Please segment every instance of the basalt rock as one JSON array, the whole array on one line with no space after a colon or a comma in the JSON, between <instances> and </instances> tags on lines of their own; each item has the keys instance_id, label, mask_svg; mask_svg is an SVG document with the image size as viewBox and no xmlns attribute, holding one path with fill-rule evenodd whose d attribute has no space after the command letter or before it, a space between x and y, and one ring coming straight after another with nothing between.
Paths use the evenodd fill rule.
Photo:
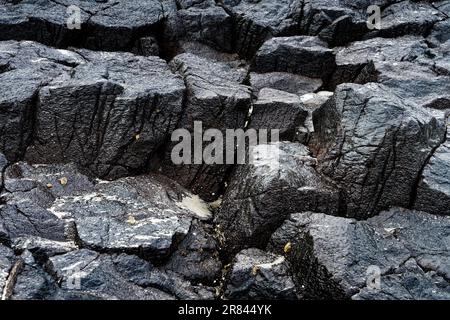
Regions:
<instances>
[{"instance_id":1,"label":"basalt rock","mask_svg":"<svg viewBox=\"0 0 450 320\"><path fill-rule=\"evenodd\" d=\"M220 6L213 0L191 1L182 1L176 0L176 9L172 10L168 16L169 23L167 25L165 37L173 41L177 40L198 41L225 52L229 52L233 51L233 22L231 16Z\"/></svg>"},{"instance_id":2,"label":"basalt rock","mask_svg":"<svg viewBox=\"0 0 450 320\"><path fill-rule=\"evenodd\" d=\"M284 37L272 38L263 44L256 54L252 67L253 71L264 73L277 71L282 72L287 72L313 78L327 78L333 71L335 67L335 58L332 50L328 48L327 44L316 37L298 36L293 37Z\"/></svg>"},{"instance_id":3,"label":"basalt rock","mask_svg":"<svg viewBox=\"0 0 450 320\"><path fill-rule=\"evenodd\" d=\"M284 72L279 72L259 73L251 72L250 75L250 82L253 90L256 93L260 92L262 89L267 88L283 91L294 94L301 95L309 93L316 92L324 83L319 79L310 78Z\"/></svg>"},{"instance_id":4,"label":"basalt rock","mask_svg":"<svg viewBox=\"0 0 450 320\"><path fill-rule=\"evenodd\" d=\"M416 192L416 199L414 199L414 207L420 210L439 215L450 215L450 175L450 134L449 129L450 123L447 121L447 136L445 142L435 150L424 169Z\"/></svg>"},{"instance_id":5,"label":"basalt rock","mask_svg":"<svg viewBox=\"0 0 450 320\"><path fill-rule=\"evenodd\" d=\"M448 267L449 255L449 239L448 234L450 221L448 217L437 217L426 213L401 209L392 209L366 221L361 221L315 213L300 213L292 215L272 236L269 249L278 253L289 244L288 259L292 265L292 270L300 296L307 299L448 299L450 292L449 271Z\"/></svg>"},{"instance_id":6,"label":"basalt rock","mask_svg":"<svg viewBox=\"0 0 450 320\"><path fill-rule=\"evenodd\" d=\"M294 143L276 143L267 145L260 145L254 148L253 155L254 159L253 164L239 166L234 173L223 199L223 204L214 218L224 239L224 251L232 253L244 248L255 247L260 248L264 247L272 232L281 225L288 215L305 209L320 212L326 212L330 214L338 214L340 204L338 191L315 171L316 159L310 156L309 150L305 146Z\"/></svg>"},{"instance_id":7,"label":"basalt rock","mask_svg":"<svg viewBox=\"0 0 450 320\"><path fill-rule=\"evenodd\" d=\"M300 97L297 95L277 90L265 88L260 91L258 100L253 105L253 109L251 119L249 126L251 129L260 130L264 129L269 130L279 130L279 138L283 141L293 141L299 128L304 125L305 120L308 116L308 112L302 108Z\"/></svg>"},{"instance_id":8,"label":"basalt rock","mask_svg":"<svg viewBox=\"0 0 450 320\"><path fill-rule=\"evenodd\" d=\"M299 22L301 18L302 5L301 1L295 0L286 0L276 1L264 0L256 2L249 0L223 0L222 3L226 11L230 13L234 20L234 26L235 48L238 53L245 58L251 58L265 41L269 38L276 36L292 35L299 31Z\"/></svg>"},{"instance_id":9,"label":"basalt rock","mask_svg":"<svg viewBox=\"0 0 450 320\"><path fill-rule=\"evenodd\" d=\"M379 35L383 37L399 37L405 35L418 35L427 36L430 30L436 23L445 19L445 14L434 8L432 4L425 2L419 2L407 0L396 3L394 3L383 10L381 17L381 26L380 30L377 30Z\"/></svg>"},{"instance_id":10,"label":"basalt rock","mask_svg":"<svg viewBox=\"0 0 450 320\"><path fill-rule=\"evenodd\" d=\"M167 256L188 233L192 222L194 218L205 219L210 218L210 213L206 204L180 188L174 182L155 176L142 176L131 178L126 178L111 182L102 182L97 184L92 191L78 196L61 197L57 199L49 210L66 219L74 219L78 240L82 246L104 252L126 252L140 255L145 258L157 261Z\"/></svg>"},{"instance_id":11,"label":"basalt rock","mask_svg":"<svg viewBox=\"0 0 450 320\"><path fill-rule=\"evenodd\" d=\"M392 64L403 62L413 62L419 58L427 55L430 51L425 40L417 37L408 36L394 39L389 39L375 38L363 41L354 42L348 46L335 48L337 66L332 78L330 86L333 88L339 84L349 82L355 82L363 69L372 63L385 62Z\"/></svg>"},{"instance_id":12,"label":"basalt rock","mask_svg":"<svg viewBox=\"0 0 450 320\"><path fill-rule=\"evenodd\" d=\"M69 51L52 49L34 42L23 42L8 41L0 43L0 81L2 85L0 91L0 151L11 161L17 161L22 159L28 146L34 138L32 134L36 113L39 90L55 77L68 72L74 67L83 62L81 56Z\"/></svg>"},{"instance_id":13,"label":"basalt rock","mask_svg":"<svg viewBox=\"0 0 450 320\"><path fill-rule=\"evenodd\" d=\"M159 0L132 0L96 1L84 0L70 1L64 0L60 1L42 0L23 0L21 1L10 1L2 2L0 8L0 40L30 40L37 41L50 46L63 47L74 46L97 50L118 51L131 50L136 40L144 36L155 35L161 30L163 21L165 17L163 7Z\"/></svg>"},{"instance_id":14,"label":"basalt rock","mask_svg":"<svg viewBox=\"0 0 450 320\"><path fill-rule=\"evenodd\" d=\"M176 251L172 254L168 262L164 265L164 269L180 274L186 279L196 282L212 284L220 276L222 268L222 264L219 259L219 244L213 236L213 230L194 221L188 234L178 246Z\"/></svg>"},{"instance_id":15,"label":"basalt rock","mask_svg":"<svg viewBox=\"0 0 450 320\"><path fill-rule=\"evenodd\" d=\"M187 130L190 134L190 141L186 142L191 144L194 151L194 128L195 122L200 122L204 133L207 129L218 129L225 135L226 129L237 129L244 128L251 101L251 93L250 88L242 84L246 74L245 69L235 69L226 63L203 58L189 53L178 55L170 64L172 68L183 76L186 84L187 92L186 107L177 128ZM230 167L225 165L225 160L220 164L194 164L193 150L191 154L190 163L185 163L181 165L175 165L171 159L174 143L168 149L165 161L162 167L162 173L170 177L191 190L205 199L213 201L218 197Z\"/></svg>"},{"instance_id":16,"label":"basalt rock","mask_svg":"<svg viewBox=\"0 0 450 320\"><path fill-rule=\"evenodd\" d=\"M73 161L89 170L93 175L104 178L116 178L130 174L149 170L149 163L164 143L170 138L170 134L175 128L181 114L184 86L182 79L172 74L164 61L155 57L140 57L129 54L111 53L98 53L80 50L79 54L87 61L73 69L71 73L54 79L39 91L34 143L27 151L26 157L28 161L36 163L42 162L53 163Z\"/></svg>"},{"instance_id":17,"label":"basalt rock","mask_svg":"<svg viewBox=\"0 0 450 320\"><path fill-rule=\"evenodd\" d=\"M410 203L423 167L445 136L446 127L443 115L415 104L413 100L402 99L387 87L380 84L370 83L365 85L345 84L338 87L332 100L314 112L315 135L311 145L319 159L320 171L338 183L344 192L347 206L346 214L351 217L366 218L392 206L408 207Z\"/></svg>"},{"instance_id":18,"label":"basalt rock","mask_svg":"<svg viewBox=\"0 0 450 320\"><path fill-rule=\"evenodd\" d=\"M10 161L16 161L24 157L30 162L47 163L73 162L88 169L92 175L113 178L149 170L151 160L170 136L180 118L185 87L181 78L174 75L163 60L156 57L140 57L124 53L101 53L82 50L76 52L52 49L32 42L2 42L2 63L6 71L0 74L4 83L0 114L0 127L3 133L0 138L1 150Z\"/></svg>"},{"instance_id":19,"label":"basalt rock","mask_svg":"<svg viewBox=\"0 0 450 320\"><path fill-rule=\"evenodd\" d=\"M190 285L176 276L165 275L149 263L135 256L123 254L117 255L104 255L84 249L66 254L51 258L47 265L49 271L61 284L61 288L55 295L55 299L109 299L160 300L187 299L211 299L211 294L205 289L197 288L197 292L191 289Z\"/></svg>"},{"instance_id":20,"label":"basalt rock","mask_svg":"<svg viewBox=\"0 0 450 320\"><path fill-rule=\"evenodd\" d=\"M293 300L297 299L295 284L294 283L289 272L289 264L283 256L280 256L257 249L246 249L237 254L230 269L225 293L225 297L229 299L272 299Z\"/></svg>"}]
</instances>

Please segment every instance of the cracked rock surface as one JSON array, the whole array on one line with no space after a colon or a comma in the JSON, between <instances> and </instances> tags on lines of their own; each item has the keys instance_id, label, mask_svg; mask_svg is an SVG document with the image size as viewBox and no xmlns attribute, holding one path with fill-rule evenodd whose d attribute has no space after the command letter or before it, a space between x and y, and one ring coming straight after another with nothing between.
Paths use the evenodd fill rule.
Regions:
<instances>
[{"instance_id":1,"label":"cracked rock surface","mask_svg":"<svg viewBox=\"0 0 450 320\"><path fill-rule=\"evenodd\" d=\"M195 300L230 299L344 299L367 300L392 299L450 299L450 1L379 0L0 0L0 300L46 299ZM227 154L227 144L220 144L217 135L248 133L278 130L279 141L261 141L255 148L237 137L232 150L250 153L245 157ZM371 25L371 5L380 6L380 26ZM179 148L188 136L187 146L202 147L200 155ZM183 161L174 162L174 154Z\"/></svg>"}]
</instances>

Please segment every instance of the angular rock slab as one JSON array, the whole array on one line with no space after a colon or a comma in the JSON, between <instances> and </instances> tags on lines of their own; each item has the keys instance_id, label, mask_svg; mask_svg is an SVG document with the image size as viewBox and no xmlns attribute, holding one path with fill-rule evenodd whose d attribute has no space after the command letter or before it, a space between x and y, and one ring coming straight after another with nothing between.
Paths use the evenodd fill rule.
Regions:
<instances>
[{"instance_id":1,"label":"angular rock slab","mask_svg":"<svg viewBox=\"0 0 450 320\"><path fill-rule=\"evenodd\" d=\"M311 157L308 150L305 146L295 143L285 143L281 142L268 145L260 145L254 148L254 164L239 165L230 180L230 183L224 196L222 205L215 217L215 221L223 237L223 247L226 252L237 252L243 248L254 247L264 247L272 232L281 225L284 220L289 214L308 208L313 211L339 214L339 192L319 175L315 170L316 159Z\"/></svg>"},{"instance_id":2,"label":"angular rock slab","mask_svg":"<svg viewBox=\"0 0 450 320\"><path fill-rule=\"evenodd\" d=\"M33 256L31 252L26 250L19 256L10 273L10 280L6 289L4 290L2 299L7 300L42 300L51 298L57 289L57 285L54 280L43 268L36 260Z\"/></svg>"},{"instance_id":3,"label":"angular rock slab","mask_svg":"<svg viewBox=\"0 0 450 320\"><path fill-rule=\"evenodd\" d=\"M308 114L308 112L302 108L300 96L277 90L265 88L260 91L258 99L253 105L253 109L249 126L249 128L257 130L265 129L268 130L279 130L279 138L283 141L293 141L299 127L303 126Z\"/></svg>"},{"instance_id":4,"label":"angular rock slab","mask_svg":"<svg viewBox=\"0 0 450 320\"><path fill-rule=\"evenodd\" d=\"M206 204L196 197L188 193L173 182L163 177L155 176L141 176L120 179L113 182L99 182L91 192L72 197L61 197L57 199L49 210L63 219L73 220L75 224L78 238L84 247L90 248L103 252L124 252L138 254L145 258L157 260L169 254L188 233L193 219L210 219L210 211Z\"/></svg>"},{"instance_id":5,"label":"angular rock slab","mask_svg":"<svg viewBox=\"0 0 450 320\"><path fill-rule=\"evenodd\" d=\"M316 37L302 36L295 36L291 37L283 37L273 38L265 42L257 52L251 68L254 71L262 73L269 72L287 72L313 78L325 78L333 72L335 68L335 57L332 50L328 48L327 44Z\"/></svg>"},{"instance_id":6,"label":"angular rock slab","mask_svg":"<svg viewBox=\"0 0 450 320\"><path fill-rule=\"evenodd\" d=\"M450 75L445 69L450 70L450 64L438 58L438 60L420 60L421 64L406 62L393 63L385 62L379 62L369 65L363 69L356 82L364 83L372 81L376 81L383 84L391 90L391 92L406 100L408 100L422 107L440 110L445 110L450 108ZM410 79L415 79L411 84Z\"/></svg>"},{"instance_id":7,"label":"angular rock slab","mask_svg":"<svg viewBox=\"0 0 450 320\"><path fill-rule=\"evenodd\" d=\"M34 121L34 116L36 112L39 89L44 86L54 78L62 74L70 72L72 68L85 61L78 54L64 50L56 50L37 43L26 41L22 42L10 41L0 42L0 81L2 85L0 89L0 151L12 162L23 159L27 146L31 143Z\"/></svg>"},{"instance_id":8,"label":"angular rock slab","mask_svg":"<svg viewBox=\"0 0 450 320\"><path fill-rule=\"evenodd\" d=\"M81 194L93 190L93 182L88 178L77 171L76 166L71 164L61 165L38 165L34 166L24 163L16 163L8 166L4 175L4 189L0 195L3 202L0 206L0 234L17 249L39 248L42 244L44 251L59 251L63 247L72 247L74 238L72 227L48 210L57 197Z\"/></svg>"},{"instance_id":9,"label":"angular rock slab","mask_svg":"<svg viewBox=\"0 0 450 320\"><path fill-rule=\"evenodd\" d=\"M174 1L174 9L172 6L168 16L168 21L165 22L165 39L172 40L177 40L198 41L222 51L229 52L233 51L233 22L231 16L220 6L213 0L204 0L200 1Z\"/></svg>"},{"instance_id":10,"label":"angular rock slab","mask_svg":"<svg viewBox=\"0 0 450 320\"><path fill-rule=\"evenodd\" d=\"M34 144L27 151L26 157L29 162L37 163L74 162L90 170L93 175L104 178L115 178L148 170L150 160L169 137L175 128L181 114L183 97L185 88L182 79L172 74L165 62L157 57L141 57L126 53L102 53L80 50L79 54L87 61L73 69L71 73L56 78L39 91L39 96Z\"/></svg>"},{"instance_id":11,"label":"angular rock slab","mask_svg":"<svg viewBox=\"0 0 450 320\"><path fill-rule=\"evenodd\" d=\"M260 73L250 72L250 82L253 89L255 93L259 93L262 89L267 88L288 92L294 94L301 95L309 93L315 92L321 87L323 83L320 79L315 79L284 72L278 72Z\"/></svg>"},{"instance_id":12,"label":"angular rock slab","mask_svg":"<svg viewBox=\"0 0 450 320\"><path fill-rule=\"evenodd\" d=\"M232 16L235 21L234 32L236 50L242 57L250 59L256 52L261 45L269 38L276 36L290 35L299 29L299 23L302 9L302 5L301 1L293 0L282 0L278 1L264 0L256 2L249 0L226 0L222 2L225 9Z\"/></svg>"},{"instance_id":13,"label":"angular rock slab","mask_svg":"<svg viewBox=\"0 0 450 320\"><path fill-rule=\"evenodd\" d=\"M172 271L181 275L186 279L195 282L211 284L220 276L222 269L222 264L219 258L219 243L213 236L213 229L196 222L194 222L189 233L178 246L176 251L172 254L167 262L164 266L164 270Z\"/></svg>"},{"instance_id":14,"label":"angular rock slab","mask_svg":"<svg viewBox=\"0 0 450 320\"><path fill-rule=\"evenodd\" d=\"M224 165L225 159L222 164L194 164L194 122L201 122L203 133L209 129L216 129L225 134L226 129L233 129L244 128L251 103L251 88L241 84L246 76L246 70L241 68L233 68L228 63L220 62L188 53L184 53L174 58L170 64L172 68L182 75L185 80L187 91L186 108L177 128L189 131L192 147L191 156L188 163L174 165L171 158L173 149L179 140L169 146L162 168L162 173L190 189L207 201L215 201L222 187L230 166ZM206 141L203 146L206 147Z\"/></svg>"},{"instance_id":15,"label":"angular rock slab","mask_svg":"<svg viewBox=\"0 0 450 320\"><path fill-rule=\"evenodd\" d=\"M388 87L378 84L370 83L363 86L354 84L346 84L338 86L333 99L313 113L315 133L314 142L309 143L318 156L320 164L320 171L330 177L341 186L346 198L347 213L348 217L366 218L392 206L409 207L422 169L428 158L441 143L445 135L445 122L443 116L415 104L412 100L401 99L390 91Z\"/></svg>"},{"instance_id":16,"label":"angular rock slab","mask_svg":"<svg viewBox=\"0 0 450 320\"><path fill-rule=\"evenodd\" d=\"M425 166L418 189L414 205L416 209L440 215L450 215L450 133L449 131L450 123L447 121L447 137L444 143L437 148L429 160L429 163Z\"/></svg>"},{"instance_id":17,"label":"angular rock slab","mask_svg":"<svg viewBox=\"0 0 450 320\"><path fill-rule=\"evenodd\" d=\"M297 300L295 284L290 275L289 264L283 256L280 256L257 249L247 249L242 251L235 257L228 275L228 279L224 296L228 299L246 299Z\"/></svg>"},{"instance_id":18,"label":"angular rock slab","mask_svg":"<svg viewBox=\"0 0 450 320\"><path fill-rule=\"evenodd\" d=\"M14 265L16 258L13 251L9 248L1 244L0 245L0 291L3 296L4 289L10 277L10 272Z\"/></svg>"},{"instance_id":19,"label":"angular rock slab","mask_svg":"<svg viewBox=\"0 0 450 320\"><path fill-rule=\"evenodd\" d=\"M69 1L65 0L56 2L49 0L25 0L23 1L8 1L0 6L0 40L31 40L40 42L47 45L59 47L66 47L70 46L83 47L96 50L119 51L130 50L138 38L145 35L155 35L162 26L162 22L165 16L161 2L156 0L131 0L97 1L83 0ZM80 20L76 21L78 11Z\"/></svg>"},{"instance_id":20,"label":"angular rock slab","mask_svg":"<svg viewBox=\"0 0 450 320\"><path fill-rule=\"evenodd\" d=\"M272 236L269 248L275 252L283 252L283 248L289 247L288 256L300 295L308 299L448 299L450 295L449 269L450 249L450 219L446 217L438 217L422 212L398 209L392 209L366 221L361 221L315 213L300 213L292 215Z\"/></svg>"},{"instance_id":21,"label":"angular rock slab","mask_svg":"<svg viewBox=\"0 0 450 320\"><path fill-rule=\"evenodd\" d=\"M447 17L440 11L435 9L434 5L426 2L416 3L418 2L406 0L396 3L394 3L382 11L381 20L381 28L378 32L379 35L383 37L391 37L393 38L405 35L421 35L426 36L431 28L438 22L443 20Z\"/></svg>"},{"instance_id":22,"label":"angular rock slab","mask_svg":"<svg viewBox=\"0 0 450 320\"><path fill-rule=\"evenodd\" d=\"M52 257L47 264L47 268L61 284L61 289L55 294L54 299L85 299L89 300L93 299L148 300L163 300L186 299L190 300L211 299L212 297L208 290L194 286L173 274L165 274L146 261L132 255L121 254L117 255L106 255L83 249L63 255Z\"/></svg>"},{"instance_id":23,"label":"angular rock slab","mask_svg":"<svg viewBox=\"0 0 450 320\"><path fill-rule=\"evenodd\" d=\"M330 86L333 88L339 84L349 82L355 82L365 67L371 63L382 62L386 61L392 64L400 62L413 62L420 58L430 54L430 50L425 40L422 38L408 36L393 39L373 38L368 40L358 41L352 43L345 47L339 47L335 48L336 60L337 67L332 77Z\"/></svg>"}]
</instances>

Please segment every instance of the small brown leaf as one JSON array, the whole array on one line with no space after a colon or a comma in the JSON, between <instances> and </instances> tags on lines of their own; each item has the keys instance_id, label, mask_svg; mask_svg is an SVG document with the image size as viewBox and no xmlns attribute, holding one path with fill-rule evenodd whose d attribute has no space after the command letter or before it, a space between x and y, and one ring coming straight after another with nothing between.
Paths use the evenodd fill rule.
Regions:
<instances>
[{"instance_id":1,"label":"small brown leaf","mask_svg":"<svg viewBox=\"0 0 450 320\"><path fill-rule=\"evenodd\" d=\"M289 242L284 246L284 250L283 248L285 254L287 254L291 252L292 248L292 244L293 243Z\"/></svg>"},{"instance_id":2,"label":"small brown leaf","mask_svg":"<svg viewBox=\"0 0 450 320\"><path fill-rule=\"evenodd\" d=\"M50 183L49 183L45 186L49 189L53 188L53 185Z\"/></svg>"},{"instance_id":3,"label":"small brown leaf","mask_svg":"<svg viewBox=\"0 0 450 320\"><path fill-rule=\"evenodd\" d=\"M135 218L134 217L130 215L127 220L127 224L128 223L132 225L135 225L137 222Z\"/></svg>"},{"instance_id":4,"label":"small brown leaf","mask_svg":"<svg viewBox=\"0 0 450 320\"><path fill-rule=\"evenodd\" d=\"M256 265L252 268L252 275L255 276L259 273L260 269L260 267Z\"/></svg>"},{"instance_id":5,"label":"small brown leaf","mask_svg":"<svg viewBox=\"0 0 450 320\"><path fill-rule=\"evenodd\" d=\"M63 177L59 179L60 184L63 186L67 185L68 181L69 180L65 177Z\"/></svg>"}]
</instances>

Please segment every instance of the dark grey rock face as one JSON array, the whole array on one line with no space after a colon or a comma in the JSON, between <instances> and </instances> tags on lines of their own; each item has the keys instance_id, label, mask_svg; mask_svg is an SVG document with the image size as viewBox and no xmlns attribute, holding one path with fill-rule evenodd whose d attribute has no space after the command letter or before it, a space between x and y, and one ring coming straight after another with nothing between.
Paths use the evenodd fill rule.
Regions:
<instances>
[{"instance_id":1,"label":"dark grey rock face","mask_svg":"<svg viewBox=\"0 0 450 320\"><path fill-rule=\"evenodd\" d=\"M182 275L187 279L196 282L212 284L220 276L222 269L222 264L219 258L219 244L213 236L213 231L207 227L194 222L191 226L191 230L179 245L168 261L165 265L165 269Z\"/></svg>"},{"instance_id":2,"label":"dark grey rock face","mask_svg":"<svg viewBox=\"0 0 450 320\"><path fill-rule=\"evenodd\" d=\"M184 85L181 79L172 74L165 62L158 58L152 57L143 58L127 54L107 53L99 54L80 50L80 54L86 58L87 62L73 69L71 73L56 78L39 92L35 142L27 152L27 159L33 162L59 162L74 161L87 168L97 176L105 178L117 178L143 169L151 161L152 156L170 136L170 132L174 130L181 114Z\"/></svg>"},{"instance_id":3,"label":"dark grey rock face","mask_svg":"<svg viewBox=\"0 0 450 320\"><path fill-rule=\"evenodd\" d=\"M255 56L254 62L252 66L252 70L258 72L272 72L276 71L293 73L312 78L325 78L332 73L335 67L335 58L332 50L328 48L327 44L315 37L298 36L294 37L283 37L273 38L265 42L258 51Z\"/></svg>"},{"instance_id":4,"label":"dark grey rock face","mask_svg":"<svg viewBox=\"0 0 450 320\"><path fill-rule=\"evenodd\" d=\"M339 183L345 193L348 217L366 218L392 206L409 207L422 169L434 151L442 142L445 136L446 126L443 114L437 114L416 104L411 100L401 99L382 84L369 83L365 85L346 84L338 87L332 100L314 112L314 126L316 130L313 144L320 161L320 171Z\"/></svg>"},{"instance_id":5,"label":"dark grey rock face","mask_svg":"<svg viewBox=\"0 0 450 320\"><path fill-rule=\"evenodd\" d=\"M78 1L25 0L21 1L1 3L0 12L0 40L34 40L48 45L60 47L75 46L98 50L119 51L131 49L135 41L142 35L155 35L162 26L162 21L165 17L162 5L159 0L103 1L77 0ZM74 4L79 10L79 19L80 28L75 27L78 10L73 9Z\"/></svg>"},{"instance_id":6,"label":"dark grey rock face","mask_svg":"<svg viewBox=\"0 0 450 320\"><path fill-rule=\"evenodd\" d=\"M0 126L5 133L0 139L2 150L8 159L15 161L26 155L27 161L39 163L75 162L79 165L88 169L95 176L114 178L146 170L151 159L175 128L183 109L182 104L185 89L182 79L174 75L163 60L155 57L145 58L123 53L97 53L81 50L77 53L69 51L52 49L30 42L3 42L3 64L12 70L0 74L7 86L2 88L2 106L0 113Z\"/></svg>"},{"instance_id":7,"label":"dark grey rock face","mask_svg":"<svg viewBox=\"0 0 450 320\"><path fill-rule=\"evenodd\" d=\"M167 180L161 180L156 176L141 176L133 178L126 178L111 182L102 182L97 184L92 191L78 196L61 197L57 199L49 210L66 219L73 219L76 226L77 236L82 246L100 251L113 252L130 252L139 254L148 259L158 259L166 256L177 243L186 236L190 228L193 218L206 219L210 218L208 208L201 200L194 199L192 195L183 192L180 188L176 189L176 185ZM169 184L173 184L173 190Z\"/></svg>"},{"instance_id":8,"label":"dark grey rock face","mask_svg":"<svg viewBox=\"0 0 450 320\"><path fill-rule=\"evenodd\" d=\"M246 249L237 254L232 264L230 271L225 293L225 297L229 299L274 299L293 300L297 299L295 285L289 273L289 264L283 256L280 256L257 249Z\"/></svg>"},{"instance_id":9,"label":"dark grey rock face","mask_svg":"<svg viewBox=\"0 0 450 320\"><path fill-rule=\"evenodd\" d=\"M112 300L301 299L450 299L450 131L450 1L377 0L0 0L0 299ZM377 23L375 6L379 6L381 22Z\"/></svg>"},{"instance_id":10,"label":"dark grey rock face","mask_svg":"<svg viewBox=\"0 0 450 320\"><path fill-rule=\"evenodd\" d=\"M269 248L278 253L289 242L291 247L287 258L292 264L293 273L300 293L304 298L323 299L448 299L450 292L448 280L449 242L448 234L450 221L448 217L437 217L426 213L399 209L392 209L366 221L357 222L355 220L314 213L301 213L293 215L272 237Z\"/></svg>"},{"instance_id":11,"label":"dark grey rock face","mask_svg":"<svg viewBox=\"0 0 450 320\"><path fill-rule=\"evenodd\" d=\"M258 130L264 129L273 130L279 130L280 139L283 141L293 141L296 136L297 131L300 126L303 126L308 114L308 112L302 108L301 100L299 96L294 94L272 89L264 88L259 93L258 100L253 104L253 108L251 120L249 127Z\"/></svg>"},{"instance_id":12,"label":"dark grey rock face","mask_svg":"<svg viewBox=\"0 0 450 320\"><path fill-rule=\"evenodd\" d=\"M185 53L174 58L171 63L172 69L182 75L185 81L187 90L187 99L183 116L179 123L178 128L194 133L194 122L201 121L203 132L209 129L217 129L224 133L228 129L235 129L244 128L246 118L250 108L251 100L251 92L249 87L241 84L245 77L245 69L236 69L225 63L203 58L193 54ZM222 188L229 166L221 164L213 165L193 164L193 156L190 164L174 165L171 159L171 153L168 153L162 168L163 173L187 187L208 200L213 200L217 198L219 192Z\"/></svg>"},{"instance_id":13,"label":"dark grey rock face","mask_svg":"<svg viewBox=\"0 0 450 320\"><path fill-rule=\"evenodd\" d=\"M321 79L317 79L300 76L285 72L280 72L258 73L252 72L250 75L250 82L253 89L255 93L259 93L262 89L267 88L283 91L295 94L301 95L317 91L323 84Z\"/></svg>"},{"instance_id":14,"label":"dark grey rock face","mask_svg":"<svg viewBox=\"0 0 450 320\"><path fill-rule=\"evenodd\" d=\"M189 287L186 282L174 275L166 275L147 262L137 257L123 254L117 255L102 255L96 252L83 249L59 256L51 258L47 266L49 270L61 283L61 288L56 294L55 299L95 299L150 300L195 299L211 299L212 295L206 289ZM81 277L79 281L76 276L81 273Z\"/></svg>"},{"instance_id":15,"label":"dark grey rock face","mask_svg":"<svg viewBox=\"0 0 450 320\"><path fill-rule=\"evenodd\" d=\"M294 143L278 143L267 145L260 145L254 149L255 160L253 164L238 167L224 196L222 206L214 218L224 236L224 247L227 252L236 252L243 248L256 247L263 247L274 230L281 225L288 215L305 209L320 212L326 212L330 214L339 214L339 192L315 171L315 159L310 156L309 151L305 146Z\"/></svg>"},{"instance_id":16,"label":"dark grey rock face","mask_svg":"<svg viewBox=\"0 0 450 320\"><path fill-rule=\"evenodd\" d=\"M0 241L23 255L16 256L13 250L0 244L0 286L6 299L210 299L216 294L212 288L194 285L190 282L212 284L223 267L218 257L217 244L203 221L211 219L209 206L174 182L162 176L144 176L120 179L114 182L92 181L78 171L74 165L29 165L25 163L18 163L7 166L4 176L4 189L1 194L0 217ZM159 263L162 267L158 268L131 253ZM90 251L82 248L91 248L98 251Z\"/></svg>"},{"instance_id":17,"label":"dark grey rock face","mask_svg":"<svg viewBox=\"0 0 450 320\"><path fill-rule=\"evenodd\" d=\"M418 186L414 207L420 210L440 215L450 215L450 181L450 141L449 122L447 122L447 136L445 142L437 148L429 160L429 163L425 166L422 174L421 181Z\"/></svg>"},{"instance_id":18,"label":"dark grey rock face","mask_svg":"<svg viewBox=\"0 0 450 320\"><path fill-rule=\"evenodd\" d=\"M58 75L68 72L75 66L83 62L82 58L74 52L55 50L33 42L22 42L8 41L0 43L1 50L0 57L0 80L2 84L0 93L0 144L2 152L11 161L16 161L22 158L28 145L31 141L39 89Z\"/></svg>"},{"instance_id":19,"label":"dark grey rock face","mask_svg":"<svg viewBox=\"0 0 450 320\"><path fill-rule=\"evenodd\" d=\"M445 19L445 15L438 10L436 10L432 4L425 2L417 2L408 0L392 4L383 11L381 18L381 29L378 31L380 36L387 37L398 37L406 34L415 35L421 35L426 36L431 28L438 22Z\"/></svg>"},{"instance_id":20,"label":"dark grey rock face","mask_svg":"<svg viewBox=\"0 0 450 320\"><path fill-rule=\"evenodd\" d=\"M333 87L341 83L354 82L358 80L358 76L362 73L365 68L372 63L378 63L387 62L391 64L402 62L413 62L419 58L427 55L430 51L425 40L421 38L408 36L392 39L375 38L363 41L357 41L345 47L341 47L335 48L336 60L337 67L333 75L331 86Z\"/></svg>"},{"instance_id":21,"label":"dark grey rock face","mask_svg":"<svg viewBox=\"0 0 450 320\"><path fill-rule=\"evenodd\" d=\"M233 51L233 22L231 16L220 6L213 0L202 0L200 1L176 1L178 9L173 11L168 19L175 25L175 30L171 30L169 34L169 38L180 38L192 41L199 41L216 48L222 51L229 52Z\"/></svg>"},{"instance_id":22,"label":"dark grey rock face","mask_svg":"<svg viewBox=\"0 0 450 320\"><path fill-rule=\"evenodd\" d=\"M276 1L264 0L256 2L249 0L224 0L222 2L224 7L231 15L235 21L234 29L236 45L236 51L244 57L251 58L266 39L275 36L280 36L293 34L299 30L299 22L301 18L302 5L301 1L295 0L284 0Z\"/></svg>"}]
</instances>

